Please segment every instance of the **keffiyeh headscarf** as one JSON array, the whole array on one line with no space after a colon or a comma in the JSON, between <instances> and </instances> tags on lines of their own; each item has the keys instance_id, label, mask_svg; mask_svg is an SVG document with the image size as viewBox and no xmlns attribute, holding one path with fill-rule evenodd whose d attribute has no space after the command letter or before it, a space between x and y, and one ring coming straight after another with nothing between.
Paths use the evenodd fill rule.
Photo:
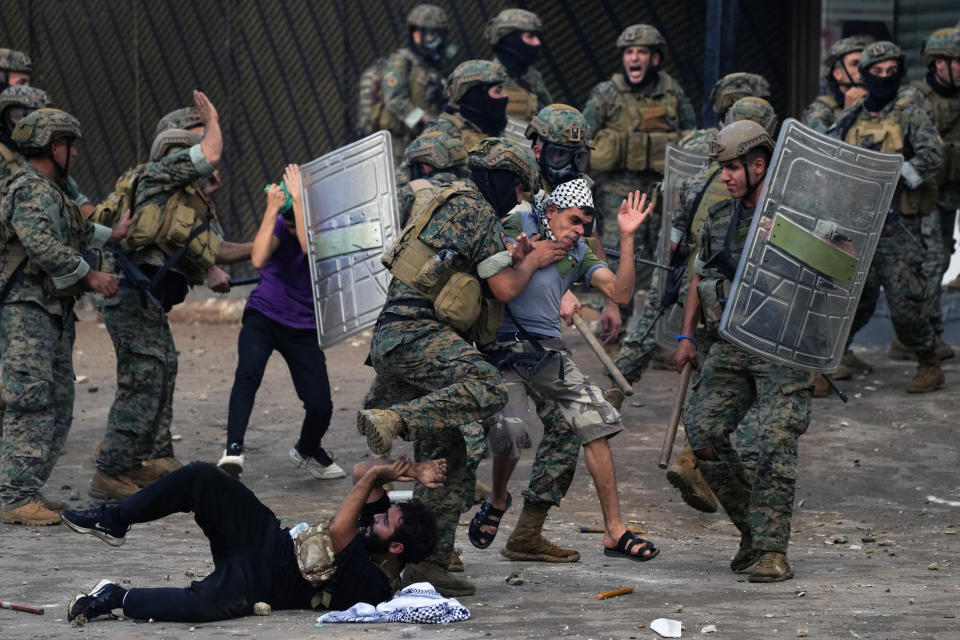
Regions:
<instances>
[{"instance_id":1,"label":"keffiyeh headscarf","mask_svg":"<svg viewBox=\"0 0 960 640\"><path fill-rule=\"evenodd\" d=\"M556 238L550 229L546 214L547 206L551 204L560 210L572 207L579 207L589 209L594 209L594 203L590 189L585 179L579 178L558 185L551 194L537 203L534 208L545 231L546 238L556 242Z\"/></svg>"}]
</instances>

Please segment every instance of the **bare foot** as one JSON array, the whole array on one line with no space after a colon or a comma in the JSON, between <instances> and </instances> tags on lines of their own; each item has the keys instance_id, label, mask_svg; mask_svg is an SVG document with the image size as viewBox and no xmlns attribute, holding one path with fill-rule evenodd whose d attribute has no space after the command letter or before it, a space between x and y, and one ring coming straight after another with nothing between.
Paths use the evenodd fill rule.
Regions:
<instances>
[{"instance_id":1,"label":"bare foot","mask_svg":"<svg viewBox=\"0 0 960 640\"><path fill-rule=\"evenodd\" d=\"M408 470L406 475L428 488L438 488L444 485L446 478L446 460L444 458L417 463L413 463Z\"/></svg>"}]
</instances>

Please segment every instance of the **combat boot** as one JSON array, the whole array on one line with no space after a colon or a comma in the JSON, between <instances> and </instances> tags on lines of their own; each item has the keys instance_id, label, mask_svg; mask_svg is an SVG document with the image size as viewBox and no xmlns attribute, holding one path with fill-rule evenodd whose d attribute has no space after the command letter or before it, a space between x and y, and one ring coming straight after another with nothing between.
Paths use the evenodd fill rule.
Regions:
<instances>
[{"instance_id":1,"label":"combat boot","mask_svg":"<svg viewBox=\"0 0 960 640\"><path fill-rule=\"evenodd\" d=\"M846 367L849 371L865 374L870 374L873 370L873 366L860 358L850 349L846 349L841 359L841 367ZM835 375L834 378L839 379L839 376Z\"/></svg>"},{"instance_id":2,"label":"combat boot","mask_svg":"<svg viewBox=\"0 0 960 640\"><path fill-rule=\"evenodd\" d=\"M813 397L819 398L828 397L831 391L829 384L824 376L819 374L813 374Z\"/></svg>"},{"instance_id":3,"label":"combat boot","mask_svg":"<svg viewBox=\"0 0 960 640\"><path fill-rule=\"evenodd\" d=\"M925 350L918 353L918 367L915 375L906 388L906 393L925 393L934 391L943 387L945 383L945 378L939 361L934 350Z\"/></svg>"},{"instance_id":4,"label":"combat boot","mask_svg":"<svg viewBox=\"0 0 960 640\"><path fill-rule=\"evenodd\" d=\"M794 577L789 561L785 553L763 551L756 566L751 573L748 580L752 583L768 583L784 581Z\"/></svg>"},{"instance_id":5,"label":"combat boot","mask_svg":"<svg viewBox=\"0 0 960 640\"><path fill-rule=\"evenodd\" d=\"M421 582L428 582L444 597L455 597L470 596L475 594L476 588L474 584L463 578L453 576L445 569L434 562L424 561L423 562L407 564L403 572L402 581L403 586Z\"/></svg>"},{"instance_id":6,"label":"combat boot","mask_svg":"<svg viewBox=\"0 0 960 640\"><path fill-rule=\"evenodd\" d=\"M696 465L696 460L688 443L681 453L669 468L666 475L668 482L680 491L682 499L691 507L699 511L707 513L715 513L718 509L717 501Z\"/></svg>"},{"instance_id":7,"label":"combat boot","mask_svg":"<svg viewBox=\"0 0 960 640\"><path fill-rule=\"evenodd\" d=\"M517 523L505 546L501 551L501 555L509 559L517 561L533 561L557 563L569 563L579 561L580 555L577 551L560 547L545 539L542 535L542 528L549 509L548 506L525 502Z\"/></svg>"},{"instance_id":8,"label":"combat boot","mask_svg":"<svg viewBox=\"0 0 960 640\"><path fill-rule=\"evenodd\" d=\"M892 340L888 350L888 357L893 360L905 361L916 360L917 356L913 351L905 346L899 338L895 336Z\"/></svg>"},{"instance_id":9,"label":"combat boot","mask_svg":"<svg viewBox=\"0 0 960 640\"><path fill-rule=\"evenodd\" d=\"M47 508L43 504L39 499L25 504L17 508L0 513L0 518L4 524L20 524L30 526L46 526L58 524L60 521L60 517L58 513Z\"/></svg>"},{"instance_id":10,"label":"combat boot","mask_svg":"<svg viewBox=\"0 0 960 640\"><path fill-rule=\"evenodd\" d=\"M114 501L124 499L136 493L140 488L137 484L132 481L129 476L124 475L118 476L113 476L97 470L90 483L88 494L95 499Z\"/></svg>"},{"instance_id":11,"label":"combat boot","mask_svg":"<svg viewBox=\"0 0 960 640\"><path fill-rule=\"evenodd\" d=\"M358 432L367 438L368 449L375 454L381 454L391 451L392 443L395 438L407 432L407 426L399 414L392 410L369 409L358 411L357 426Z\"/></svg>"},{"instance_id":12,"label":"combat boot","mask_svg":"<svg viewBox=\"0 0 960 640\"><path fill-rule=\"evenodd\" d=\"M464 565L459 555L455 550L451 554L450 559L447 570L450 573L460 572L464 572Z\"/></svg>"}]
</instances>

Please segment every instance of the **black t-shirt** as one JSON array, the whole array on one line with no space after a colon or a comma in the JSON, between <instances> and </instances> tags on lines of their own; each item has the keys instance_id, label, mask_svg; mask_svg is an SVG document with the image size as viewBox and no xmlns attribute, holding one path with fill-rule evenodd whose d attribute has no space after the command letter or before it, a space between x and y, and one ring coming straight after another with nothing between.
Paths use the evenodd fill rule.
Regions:
<instances>
[{"instance_id":1,"label":"black t-shirt","mask_svg":"<svg viewBox=\"0 0 960 640\"><path fill-rule=\"evenodd\" d=\"M386 576L371 559L359 536L356 536L347 546L335 555L337 570L335 576L324 589L332 593L332 597L329 610L346 610L361 601L375 605L388 600L392 597L392 588Z\"/></svg>"}]
</instances>

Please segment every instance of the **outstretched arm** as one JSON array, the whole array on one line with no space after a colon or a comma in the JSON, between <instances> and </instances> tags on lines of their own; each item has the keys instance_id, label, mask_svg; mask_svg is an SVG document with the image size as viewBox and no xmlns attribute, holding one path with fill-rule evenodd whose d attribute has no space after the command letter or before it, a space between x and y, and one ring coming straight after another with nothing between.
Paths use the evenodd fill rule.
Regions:
<instances>
[{"instance_id":1,"label":"outstretched arm","mask_svg":"<svg viewBox=\"0 0 960 640\"><path fill-rule=\"evenodd\" d=\"M635 190L622 204L617 217L620 234L620 242L621 258L616 275L608 269L598 269L591 277L590 285L601 291L607 298L618 304L627 304L632 299L635 274L635 264L631 257L634 251L634 234L652 210L652 204L647 204L647 195Z\"/></svg>"}]
</instances>

